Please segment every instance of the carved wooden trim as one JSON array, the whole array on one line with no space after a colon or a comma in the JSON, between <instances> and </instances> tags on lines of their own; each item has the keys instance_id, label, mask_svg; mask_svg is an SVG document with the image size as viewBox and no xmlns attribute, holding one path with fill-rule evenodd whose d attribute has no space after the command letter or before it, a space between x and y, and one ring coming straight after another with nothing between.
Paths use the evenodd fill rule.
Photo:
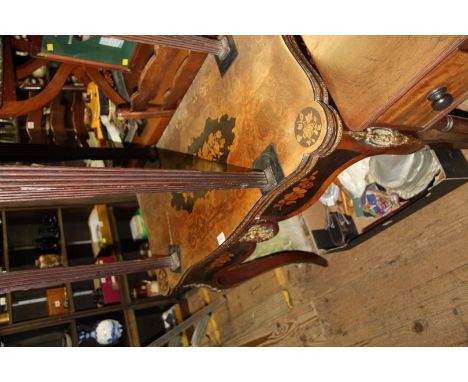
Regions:
<instances>
[{"instance_id":1,"label":"carved wooden trim","mask_svg":"<svg viewBox=\"0 0 468 382\"><path fill-rule=\"evenodd\" d=\"M41 109L37 109L28 114L27 119L27 127L29 122L32 122L34 126L31 130L28 126L27 131L31 139L31 144L42 144L46 143L45 137L42 132L42 126L41 126L43 110ZM27 152L27 147L26 149L23 154ZM16 160L21 161L21 158Z\"/></svg>"},{"instance_id":2,"label":"carved wooden trim","mask_svg":"<svg viewBox=\"0 0 468 382\"><path fill-rule=\"evenodd\" d=\"M0 117L8 117L25 115L33 111L43 107L50 103L62 89L62 87L72 70L74 66L69 64L61 64L53 78L40 93L26 100L20 101L8 101L8 103L4 97L4 103L0 110Z\"/></svg>"},{"instance_id":3,"label":"carved wooden trim","mask_svg":"<svg viewBox=\"0 0 468 382\"><path fill-rule=\"evenodd\" d=\"M321 122L326 125L327 133L324 140L318 148L314 150L314 154L322 157L331 154L337 147L341 139L343 130L343 126L340 115L333 107L329 105L329 100L328 91L324 82L320 75L310 62L303 52L298 43L295 36L283 36L283 41L297 62L308 78L312 88L313 98L316 103L313 108L319 112L322 110L325 116L325 120Z\"/></svg>"},{"instance_id":4,"label":"carved wooden trim","mask_svg":"<svg viewBox=\"0 0 468 382\"><path fill-rule=\"evenodd\" d=\"M216 55L221 55L224 50L223 43L219 40L200 36L178 35L115 35L114 37L136 42L146 44L157 45L161 45L174 48L184 49Z\"/></svg>"},{"instance_id":5,"label":"carved wooden trim","mask_svg":"<svg viewBox=\"0 0 468 382\"><path fill-rule=\"evenodd\" d=\"M322 101L328 104L328 91L324 82L322 78L302 52L302 51L297 42L295 36L283 36L283 39L286 45L294 57L309 79L314 93L314 100L318 101Z\"/></svg>"},{"instance_id":6,"label":"carved wooden trim","mask_svg":"<svg viewBox=\"0 0 468 382\"><path fill-rule=\"evenodd\" d=\"M102 75L97 68L86 68L86 72L93 82L95 82L99 89L101 91L114 103L117 105L121 104L125 104L126 102L111 86L105 79Z\"/></svg>"},{"instance_id":7,"label":"carved wooden trim","mask_svg":"<svg viewBox=\"0 0 468 382\"><path fill-rule=\"evenodd\" d=\"M73 75L87 87L90 82L91 82L89 78L86 73L85 68L80 66L81 67L75 67L72 71L72 75Z\"/></svg>"},{"instance_id":8,"label":"carved wooden trim","mask_svg":"<svg viewBox=\"0 0 468 382\"><path fill-rule=\"evenodd\" d=\"M173 78L173 74L167 73L171 70L174 74L187 58L187 54L176 49L163 47L155 47L155 54L150 59L143 70L139 79L138 89L130 98L132 111L141 111L146 109L151 101L158 93L162 84L167 77Z\"/></svg>"},{"instance_id":9,"label":"carved wooden trim","mask_svg":"<svg viewBox=\"0 0 468 382\"><path fill-rule=\"evenodd\" d=\"M54 286L69 282L73 282L99 278L108 276L147 271L156 268L170 267L172 264L171 256L165 256L136 260L130 260L112 263L66 267L57 267L45 269L39 269L9 272L0 273L0 293L6 293L14 291L25 290Z\"/></svg>"},{"instance_id":10,"label":"carved wooden trim","mask_svg":"<svg viewBox=\"0 0 468 382\"><path fill-rule=\"evenodd\" d=\"M324 267L328 266L328 263L326 259L312 252L298 251L284 251L276 253L245 263L233 266L221 271L214 276L213 281L213 286L220 288L230 288L254 277L278 267L296 263L312 263Z\"/></svg>"},{"instance_id":11,"label":"carved wooden trim","mask_svg":"<svg viewBox=\"0 0 468 382\"><path fill-rule=\"evenodd\" d=\"M77 138L81 144L85 148L89 146L87 140L89 136L87 129L84 122L84 104L83 100L82 95L78 93L74 93L73 96L71 108L72 116L72 122Z\"/></svg>"},{"instance_id":12,"label":"carved wooden trim","mask_svg":"<svg viewBox=\"0 0 468 382\"><path fill-rule=\"evenodd\" d=\"M47 64L47 60L40 58L33 58L18 67L17 67L15 71L16 73L16 80L20 80L30 75L37 69L46 64Z\"/></svg>"},{"instance_id":13,"label":"carved wooden trim","mask_svg":"<svg viewBox=\"0 0 468 382\"><path fill-rule=\"evenodd\" d=\"M117 115L119 119L137 119L160 118L170 118L175 113L175 109L165 110L160 107L150 106L144 110L140 111L133 111L128 108L119 108L117 111Z\"/></svg>"},{"instance_id":14,"label":"carved wooden trim","mask_svg":"<svg viewBox=\"0 0 468 382\"><path fill-rule=\"evenodd\" d=\"M168 192L205 191L215 189L259 188L269 187L268 179L263 171L239 172L206 172L191 170L128 169L124 168L81 168L58 166L0 166L0 203L6 203L18 201L62 200L151 192Z\"/></svg>"}]
</instances>

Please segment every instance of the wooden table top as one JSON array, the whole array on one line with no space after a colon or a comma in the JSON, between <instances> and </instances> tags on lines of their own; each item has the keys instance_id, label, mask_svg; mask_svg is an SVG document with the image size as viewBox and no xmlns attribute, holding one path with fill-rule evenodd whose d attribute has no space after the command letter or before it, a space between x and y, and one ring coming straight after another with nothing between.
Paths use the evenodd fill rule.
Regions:
<instances>
[{"instance_id":1,"label":"wooden table top","mask_svg":"<svg viewBox=\"0 0 468 382\"><path fill-rule=\"evenodd\" d=\"M319 129L307 144L301 144L295 127L300 114L307 108L316 104L310 82L302 68L298 65L280 36L242 36L234 38L239 55L225 75L221 76L214 57L208 57L199 72L158 143L157 147L195 155L220 163L221 167L227 164L251 169L254 161L269 145L273 145L285 176L290 175L300 166L305 155L315 150L323 140L324 129ZM167 193L137 195L149 233L150 246L153 253L167 254L169 244L180 244L184 271L219 247L218 235L229 238L263 195L259 189L240 189L181 194ZM180 275L168 272L169 289L179 281ZM318 107L319 118L325 118L322 111Z\"/></svg>"},{"instance_id":2,"label":"wooden table top","mask_svg":"<svg viewBox=\"0 0 468 382\"><path fill-rule=\"evenodd\" d=\"M325 189L340 166L365 156L381 150L357 143L345 132L341 140L340 119L328 104L327 87L336 104L345 124L352 130L362 129L384 112L388 107L425 73L459 44L463 36L398 36L389 38L384 36L305 36L304 40L323 79L314 80L313 68L309 70L291 47L291 41L278 36L234 36L238 56L223 77L213 56L207 58L158 143L159 148L190 154L217 164L222 172L230 165L252 170L254 161L269 147L273 147L285 177L274 191L264 196L259 189L246 189L199 192L148 194L137 195L148 230L150 246L153 254L167 255L169 244L179 244L182 255L182 273L167 272L159 273L161 293L169 294L184 281L186 275L195 269L198 275L202 274L214 264L218 267L234 262L233 246L241 240L246 231L255 220L271 216L274 222L299 212L299 203L295 204L298 198L314 202ZM411 152L421 145L409 139L406 147L398 150ZM330 142L340 142L335 153L327 157L336 147ZM198 280L190 275L187 280ZM303 197L309 188L308 198Z\"/></svg>"}]
</instances>

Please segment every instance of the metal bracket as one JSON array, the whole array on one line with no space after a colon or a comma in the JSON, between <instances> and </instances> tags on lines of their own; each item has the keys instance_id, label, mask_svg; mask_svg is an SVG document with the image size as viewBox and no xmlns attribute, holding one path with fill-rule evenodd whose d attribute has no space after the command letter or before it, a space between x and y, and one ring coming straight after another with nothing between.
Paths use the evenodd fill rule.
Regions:
<instances>
[{"instance_id":1,"label":"metal bracket","mask_svg":"<svg viewBox=\"0 0 468 382\"><path fill-rule=\"evenodd\" d=\"M169 255L171 258L171 265L170 270L173 272L177 273L181 273L182 271L182 263L180 246L178 245L169 245Z\"/></svg>"},{"instance_id":2,"label":"metal bracket","mask_svg":"<svg viewBox=\"0 0 468 382\"><path fill-rule=\"evenodd\" d=\"M214 57L218 66L220 72L222 78L230 67L238 55L238 52L233 39L232 36L221 36L220 40L223 46L223 51L218 55Z\"/></svg>"}]
</instances>

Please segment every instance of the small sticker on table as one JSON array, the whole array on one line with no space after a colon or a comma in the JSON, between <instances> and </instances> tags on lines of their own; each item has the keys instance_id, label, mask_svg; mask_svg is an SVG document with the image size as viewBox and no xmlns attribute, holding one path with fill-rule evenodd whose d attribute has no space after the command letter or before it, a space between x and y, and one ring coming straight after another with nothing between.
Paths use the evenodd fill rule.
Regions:
<instances>
[{"instance_id":1,"label":"small sticker on table","mask_svg":"<svg viewBox=\"0 0 468 382\"><path fill-rule=\"evenodd\" d=\"M124 40L113 38L105 37L101 37L99 41L99 44L116 48L122 48L124 43Z\"/></svg>"},{"instance_id":2,"label":"small sticker on table","mask_svg":"<svg viewBox=\"0 0 468 382\"><path fill-rule=\"evenodd\" d=\"M122 65L124 66L128 66L128 58L123 58L122 61Z\"/></svg>"},{"instance_id":3,"label":"small sticker on table","mask_svg":"<svg viewBox=\"0 0 468 382\"><path fill-rule=\"evenodd\" d=\"M217 240L219 245L223 244L226 239L224 233L222 232L217 236Z\"/></svg>"},{"instance_id":4,"label":"small sticker on table","mask_svg":"<svg viewBox=\"0 0 468 382\"><path fill-rule=\"evenodd\" d=\"M53 51L54 49L54 45L51 43L47 43L46 46L47 51Z\"/></svg>"},{"instance_id":5,"label":"small sticker on table","mask_svg":"<svg viewBox=\"0 0 468 382\"><path fill-rule=\"evenodd\" d=\"M27 129L34 129L34 122L32 121L28 121L27 124Z\"/></svg>"}]
</instances>

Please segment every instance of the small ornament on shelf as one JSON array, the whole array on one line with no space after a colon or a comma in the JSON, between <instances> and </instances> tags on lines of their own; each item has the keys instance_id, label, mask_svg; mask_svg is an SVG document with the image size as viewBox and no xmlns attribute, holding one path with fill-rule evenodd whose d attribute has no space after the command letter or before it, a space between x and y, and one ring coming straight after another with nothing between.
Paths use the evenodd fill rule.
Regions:
<instances>
[{"instance_id":1,"label":"small ornament on shelf","mask_svg":"<svg viewBox=\"0 0 468 382\"><path fill-rule=\"evenodd\" d=\"M56 254L44 254L39 256L39 258L35 261L35 265L40 268L42 269L44 268L48 268L57 267L62 265L61 256Z\"/></svg>"},{"instance_id":2,"label":"small ornament on shelf","mask_svg":"<svg viewBox=\"0 0 468 382\"><path fill-rule=\"evenodd\" d=\"M78 325L79 335L79 340L78 345L82 345L86 341L90 339L94 339L99 345L113 345L118 343L123 334L123 327L117 320L111 319L106 319L97 322L93 325Z\"/></svg>"}]
</instances>

